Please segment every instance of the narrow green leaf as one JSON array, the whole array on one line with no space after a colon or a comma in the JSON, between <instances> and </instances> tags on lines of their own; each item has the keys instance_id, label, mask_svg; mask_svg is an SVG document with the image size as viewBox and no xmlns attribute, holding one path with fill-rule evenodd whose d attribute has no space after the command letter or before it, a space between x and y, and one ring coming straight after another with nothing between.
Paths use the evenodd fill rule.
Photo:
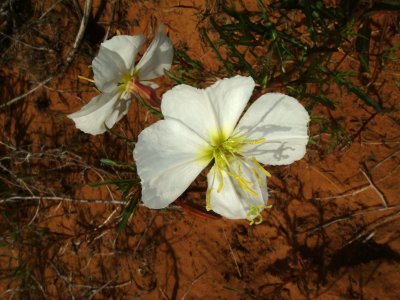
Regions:
<instances>
[{"instance_id":1,"label":"narrow green leaf","mask_svg":"<svg viewBox=\"0 0 400 300\"><path fill-rule=\"evenodd\" d=\"M303 0L304 12L304 13L306 17L306 21L308 28L309 33L310 31L311 39L314 41L316 41L315 35L315 31L313 23L314 18L315 19L319 17L317 16L315 16L316 11L314 11L313 10L311 6L311 4L309 0ZM314 15L313 16L313 11L314 13Z\"/></svg>"},{"instance_id":2,"label":"narrow green leaf","mask_svg":"<svg viewBox=\"0 0 400 300\"><path fill-rule=\"evenodd\" d=\"M93 187L98 187L108 185L116 185L118 190L122 192L126 192L127 191L136 184L137 184L141 181L137 179L129 179L127 180L114 180L96 183L91 184L88 186Z\"/></svg>"},{"instance_id":3,"label":"narrow green leaf","mask_svg":"<svg viewBox=\"0 0 400 300\"><path fill-rule=\"evenodd\" d=\"M316 95L311 97L312 99L321 104L333 110L335 110L337 105L333 100L328 97L324 95L320 94L321 95Z\"/></svg>"},{"instance_id":4,"label":"narrow green leaf","mask_svg":"<svg viewBox=\"0 0 400 300\"><path fill-rule=\"evenodd\" d=\"M358 54L360 61L361 67L363 72L368 72L369 70L369 55L370 43L371 33L372 31L370 25L370 21L368 18L364 23L362 27L359 29L356 41L356 50Z\"/></svg>"},{"instance_id":5,"label":"narrow green leaf","mask_svg":"<svg viewBox=\"0 0 400 300\"><path fill-rule=\"evenodd\" d=\"M163 118L161 111L157 110L150 105L141 97L137 95L136 94L136 98L139 104L140 104L144 107L152 114L158 117L159 118Z\"/></svg>"},{"instance_id":6,"label":"narrow green leaf","mask_svg":"<svg viewBox=\"0 0 400 300\"><path fill-rule=\"evenodd\" d=\"M220 38L224 40L225 44L226 43L230 50L232 55L238 58L240 62L244 68L249 74L249 75L255 79L257 78L257 76L252 67L245 59L243 55L236 48L229 37L224 34L224 33L219 26L218 26L213 18L210 18L211 23L214 28L216 29L219 34Z\"/></svg>"},{"instance_id":7,"label":"narrow green leaf","mask_svg":"<svg viewBox=\"0 0 400 300\"><path fill-rule=\"evenodd\" d=\"M113 167L129 168L135 170L135 167L133 165L125 163L116 162L110 159L109 159L104 158L100 159L100 162L105 165Z\"/></svg>"},{"instance_id":8,"label":"narrow green leaf","mask_svg":"<svg viewBox=\"0 0 400 300\"><path fill-rule=\"evenodd\" d=\"M371 9L372 10L400 10L400 4L399 0L382 0L380 1L376 1Z\"/></svg>"},{"instance_id":9,"label":"narrow green leaf","mask_svg":"<svg viewBox=\"0 0 400 300\"><path fill-rule=\"evenodd\" d=\"M165 69L164 72L165 75L177 83L180 84L184 83L183 80L182 80L170 72Z\"/></svg>"},{"instance_id":10,"label":"narrow green leaf","mask_svg":"<svg viewBox=\"0 0 400 300\"><path fill-rule=\"evenodd\" d=\"M209 37L206 31L204 29L203 31L203 36L205 37L211 48L213 50L217 57L219 61L221 61L229 75L231 75L235 74L234 68L233 67L231 63L226 61L222 56L221 54Z\"/></svg>"},{"instance_id":11,"label":"narrow green leaf","mask_svg":"<svg viewBox=\"0 0 400 300\"><path fill-rule=\"evenodd\" d=\"M118 234L119 233L122 232L123 229L127 226L128 222L133 215L139 203L140 199L141 198L135 195L136 196L131 199L130 199L128 204L123 211L122 214L120 221L116 230Z\"/></svg>"},{"instance_id":12,"label":"narrow green leaf","mask_svg":"<svg viewBox=\"0 0 400 300\"><path fill-rule=\"evenodd\" d=\"M379 112L383 111L382 110L381 106L375 101L369 97L368 96L364 91L350 83L349 81L345 80L343 80L342 83L348 90L356 95L361 99L368 105L372 106L373 107Z\"/></svg>"}]
</instances>

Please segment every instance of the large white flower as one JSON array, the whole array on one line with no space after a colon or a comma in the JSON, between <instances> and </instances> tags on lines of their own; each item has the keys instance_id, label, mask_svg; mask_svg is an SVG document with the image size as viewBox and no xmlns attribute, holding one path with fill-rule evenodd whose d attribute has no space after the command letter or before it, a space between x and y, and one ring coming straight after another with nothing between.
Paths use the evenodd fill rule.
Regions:
<instances>
[{"instance_id":1,"label":"large white flower","mask_svg":"<svg viewBox=\"0 0 400 300\"><path fill-rule=\"evenodd\" d=\"M183 193L204 168L213 163L208 175L208 185L206 207L225 217L233 219L248 219L253 222L261 221L260 212L266 207L268 197L266 183L266 178L270 174L259 164L286 165L304 157L308 140L308 129L309 115L302 105L295 99L284 94L272 93L263 95L251 105L240 120L239 119L249 100L255 85L251 77L236 76L232 78L220 80L205 90L195 88L185 85L179 85L164 94L161 107L164 118L141 132L133 154L142 185L142 199L145 206L158 209L166 207Z\"/></svg>"},{"instance_id":2,"label":"large white flower","mask_svg":"<svg viewBox=\"0 0 400 300\"><path fill-rule=\"evenodd\" d=\"M127 112L131 103L132 94L136 94L149 100L155 95L153 89L159 86L153 82L149 81L158 77L164 74L164 69L168 70L171 66L173 57L173 46L169 38L162 33L163 26L160 26L159 30L138 64L135 66L135 59L137 54L145 41L144 35L133 36L123 35L115 36L101 44L99 52L92 62L94 77L94 82L97 88L102 93L95 97L79 111L68 115L75 123L77 128L83 131L94 135L103 133L121 119Z\"/></svg>"}]
</instances>

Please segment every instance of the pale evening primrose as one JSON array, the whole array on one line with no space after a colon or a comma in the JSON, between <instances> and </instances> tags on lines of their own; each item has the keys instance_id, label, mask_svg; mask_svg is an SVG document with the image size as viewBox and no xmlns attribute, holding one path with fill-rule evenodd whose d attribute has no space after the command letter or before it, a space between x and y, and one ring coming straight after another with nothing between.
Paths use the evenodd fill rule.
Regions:
<instances>
[{"instance_id":1,"label":"pale evening primrose","mask_svg":"<svg viewBox=\"0 0 400 300\"><path fill-rule=\"evenodd\" d=\"M270 175L260 164L286 165L300 159L305 155L308 138L308 129L309 115L302 105L294 98L278 93L266 93L253 103L239 120L250 98L255 85L251 77L236 76L232 78L220 80L204 90L185 85L178 85L163 95L161 107L164 118L142 131L139 136L133 154L142 186L142 201L146 207L158 209L166 207L183 193L202 170L212 163L212 167L207 176L208 186L206 197L206 208L230 219L247 219L252 223L262 222L261 212L267 205L267 195L266 177Z\"/></svg>"},{"instance_id":2,"label":"pale evening primrose","mask_svg":"<svg viewBox=\"0 0 400 300\"><path fill-rule=\"evenodd\" d=\"M162 32L163 26L160 26L158 31L148 48L139 62L135 66L135 59L137 54L145 41L144 35L131 36L125 35L118 35L102 43L98 54L94 59L92 63L94 78L94 82L97 88L102 93L93 98L89 103L82 107L80 111L68 115L75 123L77 128L87 133L94 135L104 133L107 129L112 127L127 113L131 103L132 94L147 98L151 98L154 88L159 87L156 83L149 81L163 75L164 69L168 70L171 66L173 57L173 46L170 39Z\"/></svg>"}]
</instances>

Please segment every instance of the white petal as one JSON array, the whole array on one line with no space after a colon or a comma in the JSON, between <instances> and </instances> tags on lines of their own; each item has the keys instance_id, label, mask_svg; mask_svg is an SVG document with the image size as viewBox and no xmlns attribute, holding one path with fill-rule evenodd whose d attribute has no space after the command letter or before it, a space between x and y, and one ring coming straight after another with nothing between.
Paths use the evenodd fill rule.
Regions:
<instances>
[{"instance_id":1,"label":"white petal","mask_svg":"<svg viewBox=\"0 0 400 300\"><path fill-rule=\"evenodd\" d=\"M150 80L158 77L164 75L164 69L168 70L171 66L173 58L174 49L171 41L162 31L164 26L160 25L159 29L153 40L137 65L136 68L140 70L139 75L140 80Z\"/></svg>"},{"instance_id":2,"label":"white petal","mask_svg":"<svg viewBox=\"0 0 400 300\"><path fill-rule=\"evenodd\" d=\"M124 75L129 74L133 66L136 55L144 41L144 36L116 36L101 44L98 55L94 59L92 63L94 75L94 80L97 87L100 91L109 93L113 91Z\"/></svg>"},{"instance_id":3,"label":"white petal","mask_svg":"<svg viewBox=\"0 0 400 300\"><path fill-rule=\"evenodd\" d=\"M249 217L253 219L256 215L249 216L249 210L255 207L261 207L255 210L259 212L263 210L262 206L267 204L268 197L266 181L266 177L250 160L240 161L238 160L233 162L231 167L235 173L238 173L238 165L240 165L241 175L244 179L249 181L252 189L255 193L254 195L243 190L234 179L222 171L223 185L219 193L218 189L220 182L220 176L215 173L215 165L210 171L207 176L208 182L208 189L212 188L210 198L210 206L213 211L227 218L234 219L245 219Z\"/></svg>"},{"instance_id":4,"label":"white petal","mask_svg":"<svg viewBox=\"0 0 400 300\"><path fill-rule=\"evenodd\" d=\"M279 165L286 165L302 158L305 154L308 141L308 129L309 115L302 105L295 99L286 95L278 93L270 93L262 96L254 102L241 119L235 131L235 134L245 134L247 138L252 139L266 138L264 143L249 145L242 151L246 156L252 156L264 164Z\"/></svg>"},{"instance_id":5,"label":"white petal","mask_svg":"<svg viewBox=\"0 0 400 300\"><path fill-rule=\"evenodd\" d=\"M159 85L151 81L140 81L141 84L151 87L152 89L156 89L160 86Z\"/></svg>"},{"instance_id":6,"label":"white petal","mask_svg":"<svg viewBox=\"0 0 400 300\"><path fill-rule=\"evenodd\" d=\"M251 77L235 76L235 77L224 79L217 82L211 86L206 90L209 96L209 98L214 107L215 113L216 113L220 128L230 136L236 125L252 94L255 85L254 81Z\"/></svg>"},{"instance_id":7,"label":"white petal","mask_svg":"<svg viewBox=\"0 0 400 300\"><path fill-rule=\"evenodd\" d=\"M114 91L113 93L103 93L93 98L89 103L82 107L80 111L68 115L75 123L77 128L78 128L84 132L94 135L104 133L107 129L112 127L117 122L127 113L131 102L129 99L123 99L118 92Z\"/></svg>"},{"instance_id":8,"label":"white petal","mask_svg":"<svg viewBox=\"0 0 400 300\"><path fill-rule=\"evenodd\" d=\"M181 195L204 168L208 165L209 161L200 159L201 149L207 148L208 144L183 124L178 121L172 120L161 120L152 125L141 132L134 150L133 156L137 167L137 171L142 183L142 200L147 207L152 208L163 208L167 206Z\"/></svg>"},{"instance_id":9,"label":"white petal","mask_svg":"<svg viewBox=\"0 0 400 300\"><path fill-rule=\"evenodd\" d=\"M217 121L213 112L213 108L210 103L205 90L197 89L187 85L182 84L174 87L162 95L161 110L165 119L175 119L180 121L199 134L204 140L209 140L210 133L211 129L215 131L218 126Z\"/></svg>"},{"instance_id":10,"label":"white petal","mask_svg":"<svg viewBox=\"0 0 400 300\"><path fill-rule=\"evenodd\" d=\"M134 65L135 59L137 54L143 45L145 41L145 37L142 35L131 36L127 35L117 35L101 44L101 46L106 48L116 53L121 57L125 64L126 70L131 70Z\"/></svg>"},{"instance_id":11,"label":"white petal","mask_svg":"<svg viewBox=\"0 0 400 300\"><path fill-rule=\"evenodd\" d=\"M209 140L211 136L220 132L224 134L226 138L230 136L251 95L254 85L254 80L250 77L237 76L232 78L220 80L205 90L198 89L185 85L179 85L164 94L161 107L162 112L165 118L171 118L180 120L192 129L201 135L204 139Z\"/></svg>"}]
</instances>

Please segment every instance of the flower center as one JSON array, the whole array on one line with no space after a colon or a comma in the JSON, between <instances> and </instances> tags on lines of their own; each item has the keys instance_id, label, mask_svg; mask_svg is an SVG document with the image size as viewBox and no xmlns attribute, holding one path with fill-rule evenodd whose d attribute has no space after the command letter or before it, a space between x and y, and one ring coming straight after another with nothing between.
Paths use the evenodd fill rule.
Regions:
<instances>
[{"instance_id":1,"label":"flower center","mask_svg":"<svg viewBox=\"0 0 400 300\"><path fill-rule=\"evenodd\" d=\"M148 102L152 106L157 108L161 105L161 100L154 90L154 89L141 83L139 79L139 70L133 70L132 74L128 73L124 75L118 85L119 92L125 96L127 94L134 94L140 97Z\"/></svg>"},{"instance_id":2,"label":"flower center","mask_svg":"<svg viewBox=\"0 0 400 300\"><path fill-rule=\"evenodd\" d=\"M126 93L131 93L136 92L136 82L139 82L138 73L140 72L135 70L133 72L124 74L118 84L118 89L121 94Z\"/></svg>"},{"instance_id":3,"label":"flower center","mask_svg":"<svg viewBox=\"0 0 400 300\"><path fill-rule=\"evenodd\" d=\"M262 219L260 211L268 206L263 205L254 205L250 200L250 196L259 196L254 188L255 184L245 177L241 169L241 165L244 165L251 170L258 182L259 186L263 185L260 178L259 171L269 177L271 176L257 161L254 157L250 157L246 156L241 152L244 146L250 144L260 144L266 140L263 138L252 140L248 139L243 135L238 134L227 138L225 134L219 132L211 137L211 145L202 152L201 159L214 160L214 172L212 181L206 195L206 209L211 211L210 197L213 189L216 176L218 176L219 182L217 189L218 194L222 190L224 182L223 177L224 174L228 175L237 185L240 189L240 193L250 208L247 214L250 224L257 224L261 223Z\"/></svg>"}]
</instances>

